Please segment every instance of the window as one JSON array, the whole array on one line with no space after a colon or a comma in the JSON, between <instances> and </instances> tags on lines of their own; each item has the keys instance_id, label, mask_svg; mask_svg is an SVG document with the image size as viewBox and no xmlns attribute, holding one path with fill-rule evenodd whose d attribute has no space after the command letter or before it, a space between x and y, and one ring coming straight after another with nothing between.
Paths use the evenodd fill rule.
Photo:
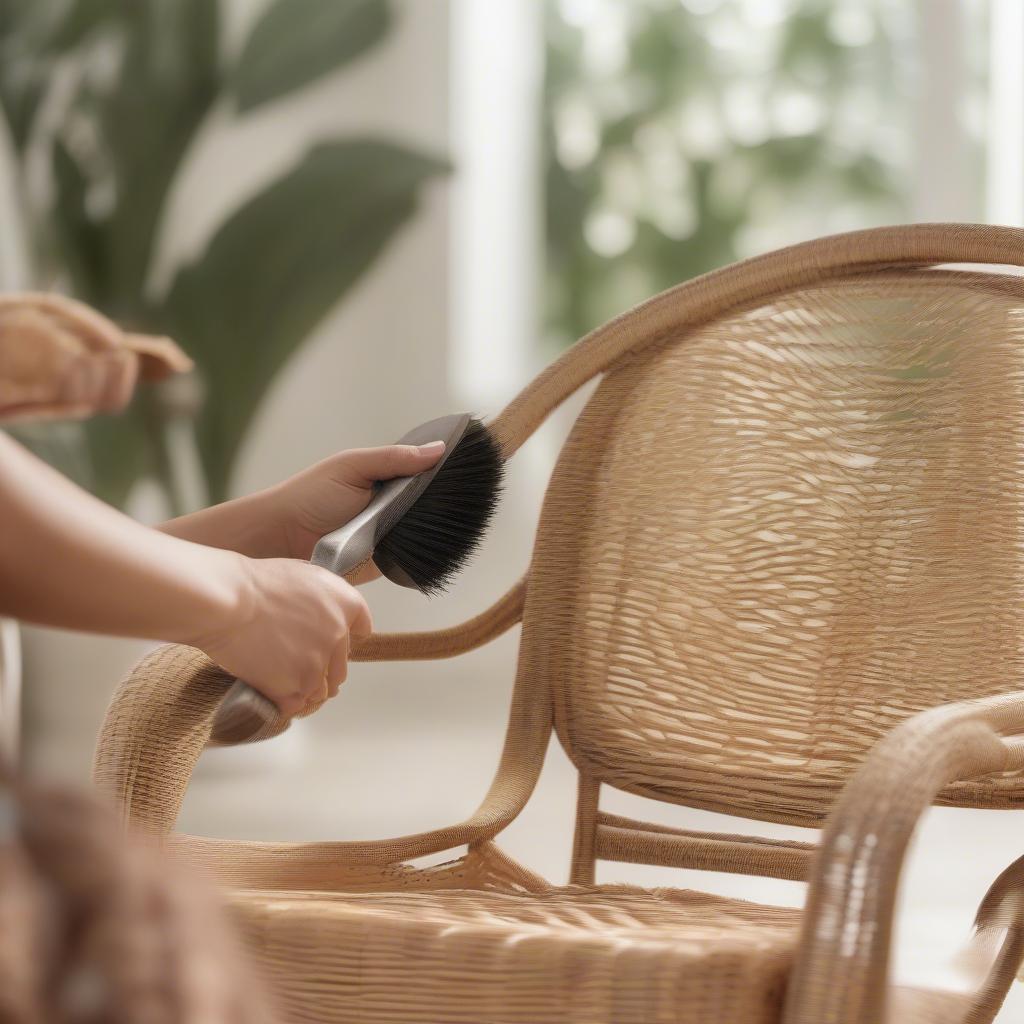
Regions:
<instances>
[{"instance_id":1,"label":"window","mask_svg":"<svg viewBox=\"0 0 1024 1024\"><path fill-rule=\"evenodd\" d=\"M961 220L1024 223L1024 5L1018 0L681 0L546 0L541 4L492 5L486 0L456 0L453 90L456 167L453 370L462 393L506 398L534 367L595 326L666 287L733 260L814 236L891 222Z\"/></svg>"}]
</instances>

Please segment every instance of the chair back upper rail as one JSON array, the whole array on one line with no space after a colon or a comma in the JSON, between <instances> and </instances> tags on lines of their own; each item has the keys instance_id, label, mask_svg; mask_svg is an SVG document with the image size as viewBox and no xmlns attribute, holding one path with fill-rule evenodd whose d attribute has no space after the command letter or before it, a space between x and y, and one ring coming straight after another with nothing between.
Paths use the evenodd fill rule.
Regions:
<instances>
[{"instance_id":1,"label":"chair back upper rail","mask_svg":"<svg viewBox=\"0 0 1024 1024\"><path fill-rule=\"evenodd\" d=\"M814 239L726 266L670 288L620 315L586 335L529 383L489 425L508 459L556 407L577 390L628 353L634 355L668 335L675 335L711 320L725 312L760 302L776 294L858 271L899 266L924 266L955 263L1020 266L1024 260L1024 230L1012 227L974 224L938 223L880 227Z\"/></svg>"}]
</instances>

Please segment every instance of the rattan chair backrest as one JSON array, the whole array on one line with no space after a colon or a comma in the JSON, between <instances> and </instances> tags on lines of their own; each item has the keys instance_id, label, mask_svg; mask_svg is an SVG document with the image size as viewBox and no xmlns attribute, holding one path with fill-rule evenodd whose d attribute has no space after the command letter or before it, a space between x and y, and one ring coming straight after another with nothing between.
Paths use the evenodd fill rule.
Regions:
<instances>
[{"instance_id":1,"label":"rattan chair backrest","mask_svg":"<svg viewBox=\"0 0 1024 1024\"><path fill-rule=\"evenodd\" d=\"M1024 284L994 273L880 268L799 287L652 341L637 319L637 343L609 367L563 449L546 497L528 581L519 682L552 694L557 731L569 755L588 777L641 795L762 819L816 825L873 742L909 715L939 703L1018 689L1024 674ZM1009 776L946 790L946 800L972 805L1007 805L1024 798L1024 779Z\"/></svg>"}]
</instances>

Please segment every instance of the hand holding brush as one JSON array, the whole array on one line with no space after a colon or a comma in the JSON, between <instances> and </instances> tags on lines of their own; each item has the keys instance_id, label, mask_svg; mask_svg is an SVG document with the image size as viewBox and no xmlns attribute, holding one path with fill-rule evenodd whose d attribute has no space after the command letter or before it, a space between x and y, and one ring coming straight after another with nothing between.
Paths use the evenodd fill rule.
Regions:
<instances>
[{"instance_id":1,"label":"hand holding brush","mask_svg":"<svg viewBox=\"0 0 1024 1024\"><path fill-rule=\"evenodd\" d=\"M325 520L307 516L306 523L291 522L290 550L305 555L312 543L311 563L354 582L370 579L381 573L400 585L432 594L442 591L460 569L478 543L494 511L500 491L503 463L497 446L485 426L465 413L430 421L402 437L393 450L417 450L429 469L376 484L368 504L345 524L312 542ZM291 700L274 702L240 678L223 701L213 729L217 742L238 743L252 738L281 716L299 710ZM238 537L226 529L216 507L164 527L209 544L238 547ZM320 661L322 699L336 692L338 668L347 660L347 637L343 644L345 656L312 652ZM255 508L245 517L238 516L238 504L233 502L231 522L248 521L256 534L267 531L266 519ZM215 644L203 648L230 671L232 659L217 657ZM292 494L302 475L287 482ZM333 502L323 503L323 516L329 515ZM313 693L309 686L298 686L296 693ZM267 492L256 498L265 510ZM444 442L443 455L434 444L438 439ZM247 553L259 554L258 542Z\"/></svg>"}]
</instances>

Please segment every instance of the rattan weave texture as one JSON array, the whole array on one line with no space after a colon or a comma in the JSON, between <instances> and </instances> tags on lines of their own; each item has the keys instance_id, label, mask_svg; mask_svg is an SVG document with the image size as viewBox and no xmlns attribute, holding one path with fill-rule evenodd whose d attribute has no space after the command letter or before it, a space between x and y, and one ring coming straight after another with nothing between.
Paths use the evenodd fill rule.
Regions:
<instances>
[{"instance_id":1,"label":"rattan weave texture","mask_svg":"<svg viewBox=\"0 0 1024 1024\"><path fill-rule=\"evenodd\" d=\"M609 372L573 430L549 489L530 577L521 671L551 682L560 738L581 769L601 781L644 795L751 817L819 825L843 784L877 740L909 715L940 703L1005 691L1008 680L1024 679L1024 286L993 289L974 276L900 271L856 276L801 290L647 349ZM948 790L943 801L1008 807L1024 797L1021 777L1016 775Z\"/></svg>"}]
</instances>

